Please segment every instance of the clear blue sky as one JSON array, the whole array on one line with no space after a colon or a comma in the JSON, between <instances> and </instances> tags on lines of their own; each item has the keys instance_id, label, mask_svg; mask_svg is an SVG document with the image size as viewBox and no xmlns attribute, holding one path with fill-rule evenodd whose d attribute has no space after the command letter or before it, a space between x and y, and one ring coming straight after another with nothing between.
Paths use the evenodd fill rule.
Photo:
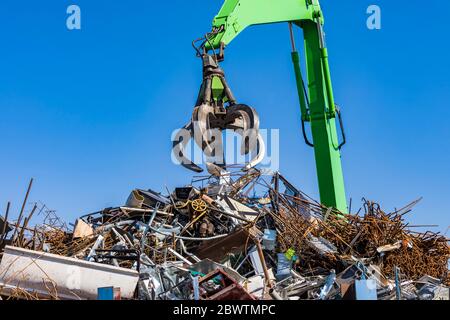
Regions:
<instances>
[{"instance_id":1,"label":"clear blue sky","mask_svg":"<svg viewBox=\"0 0 450 320\"><path fill-rule=\"evenodd\" d=\"M30 176L36 178L30 199L43 201L69 221L80 215L109 206L121 205L134 187L164 190L190 182L191 172L172 164L170 157L170 137L172 130L184 124L190 115L200 83L201 67L191 47L191 40L209 31L212 18L221 6L221 0L169 1L134 0L130 1L79 0L43 1L1 0L0 5L0 203L2 210L8 200L13 201L13 210L17 213ZM448 199L450 192L450 102L449 24L450 2L441 0L417 1L393 0L321 0L326 17L326 28L336 100L343 110L348 143L343 150L343 163L347 192L356 207L363 196L381 202L386 209L398 208L419 197L425 197L408 218L414 223L440 224L442 232L450 225ZM248 29L228 47L225 68L231 85L238 99L257 108L264 128L280 128L281 171L298 186L313 197L318 197L313 151L305 145L301 136L298 105L290 59L290 46L287 26L283 24ZM369 4L378 4L382 10L382 31L369 31L366 27L366 9ZM65 24L67 7L77 3L82 9L82 31L68 31Z\"/></svg>"}]
</instances>

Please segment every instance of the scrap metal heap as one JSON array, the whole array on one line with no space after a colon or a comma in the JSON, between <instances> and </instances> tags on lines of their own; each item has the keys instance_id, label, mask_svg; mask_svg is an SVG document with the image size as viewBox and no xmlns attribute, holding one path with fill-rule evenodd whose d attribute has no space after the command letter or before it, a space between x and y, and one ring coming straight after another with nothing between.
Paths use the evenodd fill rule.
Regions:
<instances>
[{"instance_id":1,"label":"scrap metal heap","mask_svg":"<svg viewBox=\"0 0 450 320\"><path fill-rule=\"evenodd\" d=\"M5 298L34 299L98 299L101 287L119 287L122 299L165 300L207 300L314 299L377 299L382 300L405 299L448 299L450 283L447 264L450 254L448 240L443 235L430 232L418 233L403 219L416 202L392 213L385 213L378 204L364 200L364 206L355 214L347 215L321 205L297 189L278 172L268 178L255 168L244 173L237 167L221 168L211 164L207 167L211 176L193 178L191 185L178 188L166 196L151 190L132 190L124 206L106 209L80 217L70 229L49 210L43 223L32 228L27 226L36 208L22 221L8 222L8 218L0 220L0 236L2 256L0 267L0 295Z\"/></svg>"}]
</instances>

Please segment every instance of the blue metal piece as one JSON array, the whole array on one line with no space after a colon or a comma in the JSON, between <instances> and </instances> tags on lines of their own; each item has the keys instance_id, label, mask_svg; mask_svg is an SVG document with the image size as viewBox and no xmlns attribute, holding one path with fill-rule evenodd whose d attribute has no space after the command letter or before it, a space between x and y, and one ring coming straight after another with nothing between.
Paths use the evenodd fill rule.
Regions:
<instances>
[{"instance_id":1,"label":"blue metal piece","mask_svg":"<svg viewBox=\"0 0 450 320\"><path fill-rule=\"evenodd\" d=\"M200 277L197 276L193 277L194 300L200 300L200 296L199 283L199 278Z\"/></svg>"},{"instance_id":2,"label":"blue metal piece","mask_svg":"<svg viewBox=\"0 0 450 320\"><path fill-rule=\"evenodd\" d=\"M278 281L280 281L290 276L292 261L288 259L284 253L278 253L277 256L278 260L276 277Z\"/></svg>"},{"instance_id":3,"label":"blue metal piece","mask_svg":"<svg viewBox=\"0 0 450 320\"><path fill-rule=\"evenodd\" d=\"M394 268L395 272L395 276L396 294L396 298L397 300L401 300L401 294L400 279L399 279L400 277L399 272L400 274L400 269L397 267Z\"/></svg>"},{"instance_id":4,"label":"blue metal piece","mask_svg":"<svg viewBox=\"0 0 450 320\"><path fill-rule=\"evenodd\" d=\"M97 300L120 300L120 288L108 287L97 288L98 295L97 293Z\"/></svg>"},{"instance_id":5,"label":"blue metal piece","mask_svg":"<svg viewBox=\"0 0 450 320\"><path fill-rule=\"evenodd\" d=\"M377 293L377 287L376 280L370 279L372 280L356 280L355 283L356 300L378 300Z\"/></svg>"},{"instance_id":6,"label":"blue metal piece","mask_svg":"<svg viewBox=\"0 0 450 320\"><path fill-rule=\"evenodd\" d=\"M265 250L270 250L270 251L275 249L276 243L276 230L268 229L266 229L265 228L264 233L262 240L262 244Z\"/></svg>"}]
</instances>

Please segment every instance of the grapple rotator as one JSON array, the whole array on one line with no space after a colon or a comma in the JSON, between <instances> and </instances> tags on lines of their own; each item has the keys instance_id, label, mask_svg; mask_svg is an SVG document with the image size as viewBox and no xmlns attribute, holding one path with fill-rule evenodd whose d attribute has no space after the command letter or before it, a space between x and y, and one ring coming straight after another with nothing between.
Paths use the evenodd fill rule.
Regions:
<instances>
[{"instance_id":1,"label":"grapple rotator","mask_svg":"<svg viewBox=\"0 0 450 320\"><path fill-rule=\"evenodd\" d=\"M265 147L264 142L259 132L259 117L254 108L244 104L238 104L225 78L224 72L219 66L217 57L205 53L201 55L203 66L203 80L195 107L190 121L177 134L173 143L173 153L182 165L190 170L200 173L203 169L185 156L185 149L190 139L193 139L207 157L215 160L211 161L220 166L225 166L223 150L222 131L231 129L242 137L242 141L240 150L241 155L256 154L246 165L245 169L250 169L262 161L265 154ZM185 135L189 131L189 140Z\"/></svg>"}]
</instances>

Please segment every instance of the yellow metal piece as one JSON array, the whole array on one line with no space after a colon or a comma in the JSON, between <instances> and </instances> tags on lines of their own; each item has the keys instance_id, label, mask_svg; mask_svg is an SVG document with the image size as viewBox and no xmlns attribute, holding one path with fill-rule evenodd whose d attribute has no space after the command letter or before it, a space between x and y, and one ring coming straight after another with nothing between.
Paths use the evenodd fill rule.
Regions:
<instances>
[{"instance_id":1,"label":"yellow metal piece","mask_svg":"<svg viewBox=\"0 0 450 320\"><path fill-rule=\"evenodd\" d=\"M191 202L191 206L194 211L198 213L202 213L206 211L207 207L207 206L206 202L201 199L197 199Z\"/></svg>"},{"instance_id":2,"label":"yellow metal piece","mask_svg":"<svg viewBox=\"0 0 450 320\"><path fill-rule=\"evenodd\" d=\"M182 205L177 206L177 204L175 204L175 208L178 209L182 209L188 206L189 203L190 205L191 201L190 200L186 201L187 202L180 204Z\"/></svg>"},{"instance_id":3,"label":"yellow metal piece","mask_svg":"<svg viewBox=\"0 0 450 320\"><path fill-rule=\"evenodd\" d=\"M182 234L188 229L192 226L203 217L207 214L207 206L206 202L200 199L195 200L191 202L191 207L194 211L194 213L192 217L193 218L183 229L180 234Z\"/></svg>"},{"instance_id":4,"label":"yellow metal piece","mask_svg":"<svg viewBox=\"0 0 450 320\"><path fill-rule=\"evenodd\" d=\"M203 212L192 220L189 225L190 226L194 224L203 217L206 213L206 211Z\"/></svg>"}]
</instances>

